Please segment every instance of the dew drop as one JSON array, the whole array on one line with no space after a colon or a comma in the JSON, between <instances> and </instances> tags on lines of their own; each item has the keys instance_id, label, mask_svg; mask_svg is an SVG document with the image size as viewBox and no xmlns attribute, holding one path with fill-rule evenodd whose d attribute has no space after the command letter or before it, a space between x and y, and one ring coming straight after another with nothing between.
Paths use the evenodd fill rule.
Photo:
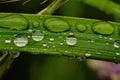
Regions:
<instances>
[{"instance_id":1,"label":"dew drop","mask_svg":"<svg viewBox=\"0 0 120 80\"><path fill-rule=\"evenodd\" d=\"M96 54L101 54L101 52L97 52Z\"/></svg>"},{"instance_id":2,"label":"dew drop","mask_svg":"<svg viewBox=\"0 0 120 80\"><path fill-rule=\"evenodd\" d=\"M104 37L104 39L107 39L107 37Z\"/></svg>"},{"instance_id":3,"label":"dew drop","mask_svg":"<svg viewBox=\"0 0 120 80\"><path fill-rule=\"evenodd\" d=\"M60 43L60 45L63 45L65 43Z\"/></svg>"},{"instance_id":4,"label":"dew drop","mask_svg":"<svg viewBox=\"0 0 120 80\"><path fill-rule=\"evenodd\" d=\"M90 51L86 51L85 54L86 57L90 57L91 55Z\"/></svg>"},{"instance_id":5,"label":"dew drop","mask_svg":"<svg viewBox=\"0 0 120 80\"><path fill-rule=\"evenodd\" d=\"M114 43L114 47L117 48L119 48L120 46L120 40L116 40Z\"/></svg>"},{"instance_id":6,"label":"dew drop","mask_svg":"<svg viewBox=\"0 0 120 80\"><path fill-rule=\"evenodd\" d=\"M16 38L14 40L15 45L19 47L23 47L27 45L28 41L28 38L24 36L16 36Z\"/></svg>"},{"instance_id":7,"label":"dew drop","mask_svg":"<svg viewBox=\"0 0 120 80\"><path fill-rule=\"evenodd\" d=\"M32 29L27 30L30 32L33 32Z\"/></svg>"},{"instance_id":8,"label":"dew drop","mask_svg":"<svg viewBox=\"0 0 120 80\"><path fill-rule=\"evenodd\" d=\"M83 32L86 31L87 27L87 26L82 24L78 24L77 23L76 28L79 32Z\"/></svg>"},{"instance_id":9,"label":"dew drop","mask_svg":"<svg viewBox=\"0 0 120 80\"><path fill-rule=\"evenodd\" d=\"M0 21L0 27L5 28L16 30L24 30L28 28L28 22L26 18L22 15L16 14L12 15L11 15L1 18ZM10 23L10 24L9 25L9 23ZM18 24L19 24L19 25L18 26Z\"/></svg>"},{"instance_id":10,"label":"dew drop","mask_svg":"<svg viewBox=\"0 0 120 80\"><path fill-rule=\"evenodd\" d=\"M120 53L117 53L115 54L119 56L120 54Z\"/></svg>"},{"instance_id":11,"label":"dew drop","mask_svg":"<svg viewBox=\"0 0 120 80\"><path fill-rule=\"evenodd\" d=\"M52 46L54 48L57 46Z\"/></svg>"},{"instance_id":12,"label":"dew drop","mask_svg":"<svg viewBox=\"0 0 120 80\"><path fill-rule=\"evenodd\" d=\"M77 37L76 39L74 35L70 35L66 37L66 43L69 45L75 45L77 41Z\"/></svg>"},{"instance_id":13,"label":"dew drop","mask_svg":"<svg viewBox=\"0 0 120 80\"><path fill-rule=\"evenodd\" d=\"M109 35L113 33L114 31L114 27L112 26L113 25L107 22L103 22L99 21L99 22L94 23L92 28L95 33L105 35Z\"/></svg>"},{"instance_id":14,"label":"dew drop","mask_svg":"<svg viewBox=\"0 0 120 80\"><path fill-rule=\"evenodd\" d=\"M50 38L50 41L54 41L54 38Z\"/></svg>"},{"instance_id":15,"label":"dew drop","mask_svg":"<svg viewBox=\"0 0 120 80\"><path fill-rule=\"evenodd\" d=\"M112 40L114 39L110 37L109 40L113 41Z\"/></svg>"},{"instance_id":16,"label":"dew drop","mask_svg":"<svg viewBox=\"0 0 120 80\"><path fill-rule=\"evenodd\" d=\"M44 42L43 47L47 47L47 43L45 43Z\"/></svg>"},{"instance_id":17,"label":"dew drop","mask_svg":"<svg viewBox=\"0 0 120 80\"><path fill-rule=\"evenodd\" d=\"M62 19L58 18L50 18L44 21L44 25L45 29L49 30L47 31L56 32L62 32L70 30L71 28L68 22Z\"/></svg>"},{"instance_id":18,"label":"dew drop","mask_svg":"<svg viewBox=\"0 0 120 80\"><path fill-rule=\"evenodd\" d=\"M10 39L6 39L5 42L6 43L11 43L11 40Z\"/></svg>"},{"instance_id":19,"label":"dew drop","mask_svg":"<svg viewBox=\"0 0 120 80\"><path fill-rule=\"evenodd\" d=\"M97 36L100 38L103 38L103 36L101 35Z\"/></svg>"},{"instance_id":20,"label":"dew drop","mask_svg":"<svg viewBox=\"0 0 120 80\"><path fill-rule=\"evenodd\" d=\"M86 57L84 56L81 57L81 56L78 57L77 55L76 58L78 61L82 61L86 60Z\"/></svg>"},{"instance_id":21,"label":"dew drop","mask_svg":"<svg viewBox=\"0 0 120 80\"><path fill-rule=\"evenodd\" d=\"M43 40L44 37L43 32L42 34L40 30L35 30L37 31L34 31L32 35L32 39L35 41L39 41Z\"/></svg>"},{"instance_id":22,"label":"dew drop","mask_svg":"<svg viewBox=\"0 0 120 80\"><path fill-rule=\"evenodd\" d=\"M36 28L39 27L40 24L38 23L40 22L34 21L33 20L32 26Z\"/></svg>"}]
</instances>

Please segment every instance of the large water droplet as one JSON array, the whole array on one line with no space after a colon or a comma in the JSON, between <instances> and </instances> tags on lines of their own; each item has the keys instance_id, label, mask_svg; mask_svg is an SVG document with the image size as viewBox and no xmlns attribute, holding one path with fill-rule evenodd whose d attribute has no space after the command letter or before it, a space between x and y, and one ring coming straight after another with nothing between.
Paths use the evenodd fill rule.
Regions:
<instances>
[{"instance_id":1,"label":"large water droplet","mask_svg":"<svg viewBox=\"0 0 120 80\"><path fill-rule=\"evenodd\" d=\"M114 47L117 48L119 48L120 46L120 40L116 40L114 43Z\"/></svg>"},{"instance_id":2,"label":"large water droplet","mask_svg":"<svg viewBox=\"0 0 120 80\"><path fill-rule=\"evenodd\" d=\"M77 24L76 27L78 31L82 32L86 31L87 27L86 25L81 24Z\"/></svg>"},{"instance_id":3,"label":"large water droplet","mask_svg":"<svg viewBox=\"0 0 120 80\"><path fill-rule=\"evenodd\" d=\"M92 28L94 32L98 34L109 35L113 33L114 31L114 27L112 26L113 25L107 22L99 22L101 21L94 23Z\"/></svg>"},{"instance_id":4,"label":"large water droplet","mask_svg":"<svg viewBox=\"0 0 120 80\"><path fill-rule=\"evenodd\" d=\"M15 15L11 15L1 18L0 19L0 27L5 28L11 29L20 30L27 29L28 27L28 23L27 19L23 16L22 15L14 14Z\"/></svg>"},{"instance_id":5,"label":"large water droplet","mask_svg":"<svg viewBox=\"0 0 120 80\"><path fill-rule=\"evenodd\" d=\"M59 18L48 18L50 19L45 20L44 25L44 27L48 30L52 32L62 32L67 31L71 29L70 25L68 24L69 23L64 20Z\"/></svg>"},{"instance_id":6,"label":"large water droplet","mask_svg":"<svg viewBox=\"0 0 120 80\"><path fill-rule=\"evenodd\" d=\"M77 41L77 37L76 39L74 35L70 35L66 37L66 43L69 45L75 45Z\"/></svg>"},{"instance_id":7,"label":"large water droplet","mask_svg":"<svg viewBox=\"0 0 120 80\"><path fill-rule=\"evenodd\" d=\"M90 51L86 51L85 54L86 57L90 57L91 55Z\"/></svg>"},{"instance_id":8,"label":"large water droplet","mask_svg":"<svg viewBox=\"0 0 120 80\"><path fill-rule=\"evenodd\" d=\"M43 40L44 37L43 32L42 34L40 30L35 30L37 31L34 31L32 35L32 39L35 41L39 41Z\"/></svg>"},{"instance_id":9,"label":"large water droplet","mask_svg":"<svg viewBox=\"0 0 120 80\"><path fill-rule=\"evenodd\" d=\"M27 45L28 41L28 38L24 36L16 36L16 38L14 40L15 45L19 47L23 47Z\"/></svg>"}]
</instances>

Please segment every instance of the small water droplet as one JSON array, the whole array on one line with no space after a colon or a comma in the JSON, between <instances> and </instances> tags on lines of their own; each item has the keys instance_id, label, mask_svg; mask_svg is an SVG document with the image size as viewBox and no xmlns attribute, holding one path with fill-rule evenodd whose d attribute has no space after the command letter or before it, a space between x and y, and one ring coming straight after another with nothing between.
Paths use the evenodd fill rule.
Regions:
<instances>
[{"instance_id":1,"label":"small water droplet","mask_svg":"<svg viewBox=\"0 0 120 80\"><path fill-rule=\"evenodd\" d=\"M65 43L60 43L60 45L63 45Z\"/></svg>"},{"instance_id":2,"label":"small water droplet","mask_svg":"<svg viewBox=\"0 0 120 80\"><path fill-rule=\"evenodd\" d=\"M107 37L104 37L104 39L107 39Z\"/></svg>"},{"instance_id":3,"label":"small water droplet","mask_svg":"<svg viewBox=\"0 0 120 80\"><path fill-rule=\"evenodd\" d=\"M103 38L103 36L101 35L97 36L100 38Z\"/></svg>"},{"instance_id":4,"label":"small water droplet","mask_svg":"<svg viewBox=\"0 0 120 80\"><path fill-rule=\"evenodd\" d=\"M34 31L31 29L27 30L32 33Z\"/></svg>"},{"instance_id":5,"label":"small water droplet","mask_svg":"<svg viewBox=\"0 0 120 80\"><path fill-rule=\"evenodd\" d=\"M11 43L11 40L10 39L6 39L5 42L6 43Z\"/></svg>"},{"instance_id":6,"label":"small water droplet","mask_svg":"<svg viewBox=\"0 0 120 80\"><path fill-rule=\"evenodd\" d=\"M69 45L75 45L77 41L77 37L76 39L74 35L70 35L66 37L66 43Z\"/></svg>"},{"instance_id":7,"label":"small water droplet","mask_svg":"<svg viewBox=\"0 0 120 80\"><path fill-rule=\"evenodd\" d=\"M101 54L101 52L97 52L96 54Z\"/></svg>"},{"instance_id":8,"label":"small water droplet","mask_svg":"<svg viewBox=\"0 0 120 80\"><path fill-rule=\"evenodd\" d=\"M40 23L37 21L33 21L32 26L36 28L39 27Z\"/></svg>"},{"instance_id":9,"label":"small water droplet","mask_svg":"<svg viewBox=\"0 0 120 80\"><path fill-rule=\"evenodd\" d=\"M113 33L114 32L114 28L113 25L107 22L100 21L95 23L94 23L92 28L94 32L98 34L109 35Z\"/></svg>"},{"instance_id":10,"label":"small water droplet","mask_svg":"<svg viewBox=\"0 0 120 80\"><path fill-rule=\"evenodd\" d=\"M11 51L13 48L14 47L10 47Z\"/></svg>"},{"instance_id":11,"label":"small water droplet","mask_svg":"<svg viewBox=\"0 0 120 80\"><path fill-rule=\"evenodd\" d=\"M109 40L113 40L114 39L110 37Z\"/></svg>"},{"instance_id":12,"label":"small water droplet","mask_svg":"<svg viewBox=\"0 0 120 80\"><path fill-rule=\"evenodd\" d=\"M45 43L44 42L43 47L47 47L47 43Z\"/></svg>"},{"instance_id":13,"label":"small water droplet","mask_svg":"<svg viewBox=\"0 0 120 80\"><path fill-rule=\"evenodd\" d=\"M50 41L54 41L54 38L50 38Z\"/></svg>"},{"instance_id":14,"label":"small water droplet","mask_svg":"<svg viewBox=\"0 0 120 80\"><path fill-rule=\"evenodd\" d=\"M27 45L28 41L28 38L24 36L16 36L16 38L14 40L15 45L19 47L23 47Z\"/></svg>"},{"instance_id":15,"label":"small water droplet","mask_svg":"<svg viewBox=\"0 0 120 80\"><path fill-rule=\"evenodd\" d=\"M69 51L66 50L65 52L67 53Z\"/></svg>"},{"instance_id":16,"label":"small water droplet","mask_svg":"<svg viewBox=\"0 0 120 80\"><path fill-rule=\"evenodd\" d=\"M86 51L85 54L86 57L90 57L91 55L90 51Z\"/></svg>"},{"instance_id":17,"label":"small water droplet","mask_svg":"<svg viewBox=\"0 0 120 80\"><path fill-rule=\"evenodd\" d=\"M120 40L116 40L114 43L114 47L117 48L119 48L120 46Z\"/></svg>"},{"instance_id":18,"label":"small water droplet","mask_svg":"<svg viewBox=\"0 0 120 80\"><path fill-rule=\"evenodd\" d=\"M52 46L54 48L57 46Z\"/></svg>"},{"instance_id":19,"label":"small water droplet","mask_svg":"<svg viewBox=\"0 0 120 80\"><path fill-rule=\"evenodd\" d=\"M81 56L78 57L77 55L76 58L78 61L82 61L86 60L86 57L84 56L81 57Z\"/></svg>"},{"instance_id":20,"label":"small water droplet","mask_svg":"<svg viewBox=\"0 0 120 80\"><path fill-rule=\"evenodd\" d=\"M83 24L77 24L76 27L79 32L85 32L87 30L87 26Z\"/></svg>"},{"instance_id":21,"label":"small water droplet","mask_svg":"<svg viewBox=\"0 0 120 80\"><path fill-rule=\"evenodd\" d=\"M34 41L39 41L43 40L44 37L43 32L42 34L40 30L36 30L34 33L33 31L32 38Z\"/></svg>"},{"instance_id":22,"label":"small water droplet","mask_svg":"<svg viewBox=\"0 0 120 80\"><path fill-rule=\"evenodd\" d=\"M96 41L89 39L88 42L93 43Z\"/></svg>"},{"instance_id":23,"label":"small water droplet","mask_svg":"<svg viewBox=\"0 0 120 80\"><path fill-rule=\"evenodd\" d=\"M56 32L62 32L70 30L71 28L68 22L63 19L57 18L49 18L44 21L44 25L45 29L49 30L47 31Z\"/></svg>"},{"instance_id":24,"label":"small water droplet","mask_svg":"<svg viewBox=\"0 0 120 80\"><path fill-rule=\"evenodd\" d=\"M119 56L120 54L120 53L117 53L115 54Z\"/></svg>"}]
</instances>

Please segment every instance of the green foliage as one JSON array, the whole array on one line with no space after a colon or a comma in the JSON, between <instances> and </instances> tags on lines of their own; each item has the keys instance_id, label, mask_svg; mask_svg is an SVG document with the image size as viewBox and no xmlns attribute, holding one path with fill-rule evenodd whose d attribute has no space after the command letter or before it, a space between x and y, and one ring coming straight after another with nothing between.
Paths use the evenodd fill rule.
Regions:
<instances>
[{"instance_id":1,"label":"green foliage","mask_svg":"<svg viewBox=\"0 0 120 80\"><path fill-rule=\"evenodd\" d=\"M1 37L0 41L2 42L2 46L1 44L0 49L2 51L16 51L14 50L25 52L29 52L33 54L42 54L40 53L48 54L73 56L78 56L90 58L94 58L98 59L111 61L115 62L119 62L120 60L118 57L119 57L119 45L120 47L119 38L119 28L120 24L119 23L109 22L105 21L107 22L97 20L81 18L68 17L60 16L43 15L23 14L1 13L0 15L1 19L0 20L1 32ZM6 21L6 25L5 23Z\"/></svg>"}]
</instances>

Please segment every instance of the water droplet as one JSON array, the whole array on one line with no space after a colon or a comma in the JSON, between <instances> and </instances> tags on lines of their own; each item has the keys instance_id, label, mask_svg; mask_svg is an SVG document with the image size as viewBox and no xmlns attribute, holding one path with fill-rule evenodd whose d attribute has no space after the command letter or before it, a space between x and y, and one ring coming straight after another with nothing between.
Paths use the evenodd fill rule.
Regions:
<instances>
[{"instance_id":1,"label":"water droplet","mask_svg":"<svg viewBox=\"0 0 120 80\"><path fill-rule=\"evenodd\" d=\"M96 41L89 39L88 42L93 43Z\"/></svg>"},{"instance_id":2,"label":"water droplet","mask_svg":"<svg viewBox=\"0 0 120 80\"><path fill-rule=\"evenodd\" d=\"M44 42L43 47L47 47L47 43L45 43Z\"/></svg>"},{"instance_id":3,"label":"water droplet","mask_svg":"<svg viewBox=\"0 0 120 80\"><path fill-rule=\"evenodd\" d=\"M96 54L101 54L101 52L97 52Z\"/></svg>"},{"instance_id":4,"label":"water droplet","mask_svg":"<svg viewBox=\"0 0 120 80\"><path fill-rule=\"evenodd\" d=\"M35 30L37 31L34 31L32 35L32 39L35 41L39 41L43 40L44 37L43 32L42 34L40 30Z\"/></svg>"},{"instance_id":5,"label":"water droplet","mask_svg":"<svg viewBox=\"0 0 120 80\"><path fill-rule=\"evenodd\" d=\"M69 52L67 51L66 49L65 53Z\"/></svg>"},{"instance_id":6,"label":"water droplet","mask_svg":"<svg viewBox=\"0 0 120 80\"><path fill-rule=\"evenodd\" d=\"M6 39L5 42L6 43L11 43L11 40L10 39Z\"/></svg>"},{"instance_id":7,"label":"water droplet","mask_svg":"<svg viewBox=\"0 0 120 80\"><path fill-rule=\"evenodd\" d=\"M32 29L27 30L30 32L33 32Z\"/></svg>"},{"instance_id":8,"label":"water droplet","mask_svg":"<svg viewBox=\"0 0 120 80\"><path fill-rule=\"evenodd\" d=\"M104 37L104 39L107 39L107 37Z\"/></svg>"},{"instance_id":9,"label":"water droplet","mask_svg":"<svg viewBox=\"0 0 120 80\"><path fill-rule=\"evenodd\" d=\"M83 24L77 24L76 27L78 31L83 32L87 30L87 26Z\"/></svg>"},{"instance_id":10,"label":"water droplet","mask_svg":"<svg viewBox=\"0 0 120 80\"><path fill-rule=\"evenodd\" d=\"M114 27L112 26L113 25L107 22L104 22L100 21L95 23L94 23L92 28L94 32L98 34L109 35L113 33L114 31Z\"/></svg>"},{"instance_id":11,"label":"water droplet","mask_svg":"<svg viewBox=\"0 0 120 80\"><path fill-rule=\"evenodd\" d=\"M69 45L75 45L77 41L77 37L76 39L74 35L70 35L66 37L66 43Z\"/></svg>"},{"instance_id":12,"label":"water droplet","mask_svg":"<svg viewBox=\"0 0 120 80\"><path fill-rule=\"evenodd\" d=\"M114 43L114 47L117 48L119 48L120 46L120 40L116 40Z\"/></svg>"},{"instance_id":13,"label":"water droplet","mask_svg":"<svg viewBox=\"0 0 120 80\"><path fill-rule=\"evenodd\" d=\"M52 46L54 48L57 46Z\"/></svg>"},{"instance_id":14,"label":"water droplet","mask_svg":"<svg viewBox=\"0 0 120 80\"><path fill-rule=\"evenodd\" d=\"M63 45L65 43L60 43L60 45Z\"/></svg>"},{"instance_id":15,"label":"water droplet","mask_svg":"<svg viewBox=\"0 0 120 80\"><path fill-rule=\"evenodd\" d=\"M80 57L76 56L76 59L80 61L82 61L86 60L86 57L84 56L78 56Z\"/></svg>"},{"instance_id":16,"label":"water droplet","mask_svg":"<svg viewBox=\"0 0 120 80\"><path fill-rule=\"evenodd\" d=\"M50 38L50 41L54 41L54 38Z\"/></svg>"},{"instance_id":17,"label":"water droplet","mask_svg":"<svg viewBox=\"0 0 120 80\"><path fill-rule=\"evenodd\" d=\"M103 38L103 36L101 35L97 36L100 38Z\"/></svg>"},{"instance_id":18,"label":"water droplet","mask_svg":"<svg viewBox=\"0 0 120 80\"><path fill-rule=\"evenodd\" d=\"M114 39L110 37L109 40L113 40Z\"/></svg>"},{"instance_id":19,"label":"water droplet","mask_svg":"<svg viewBox=\"0 0 120 80\"><path fill-rule=\"evenodd\" d=\"M109 43L107 42L104 44L109 45Z\"/></svg>"},{"instance_id":20,"label":"water droplet","mask_svg":"<svg viewBox=\"0 0 120 80\"><path fill-rule=\"evenodd\" d=\"M24 36L16 36L16 38L14 40L15 45L19 47L23 47L27 45L28 41L28 38Z\"/></svg>"},{"instance_id":21,"label":"water droplet","mask_svg":"<svg viewBox=\"0 0 120 80\"><path fill-rule=\"evenodd\" d=\"M4 16L6 17L0 18L0 27L5 28L16 30L23 30L28 28L28 23L27 19L23 16L18 14L13 14L15 15ZM10 23L10 24L9 25L9 23ZM19 25L18 26L18 24L19 24Z\"/></svg>"},{"instance_id":22,"label":"water droplet","mask_svg":"<svg viewBox=\"0 0 120 80\"><path fill-rule=\"evenodd\" d=\"M115 54L119 56L120 54L120 53L117 53Z\"/></svg>"},{"instance_id":23,"label":"water droplet","mask_svg":"<svg viewBox=\"0 0 120 80\"><path fill-rule=\"evenodd\" d=\"M71 28L68 22L62 19L58 18L50 18L44 21L44 25L45 29L49 30L47 31L56 32L62 32L70 30Z\"/></svg>"},{"instance_id":24,"label":"water droplet","mask_svg":"<svg viewBox=\"0 0 120 80\"><path fill-rule=\"evenodd\" d=\"M36 28L39 27L40 23L37 21L33 21L32 24L32 26Z\"/></svg>"},{"instance_id":25,"label":"water droplet","mask_svg":"<svg viewBox=\"0 0 120 80\"><path fill-rule=\"evenodd\" d=\"M86 51L85 54L86 57L90 57L91 55L90 51Z\"/></svg>"}]
</instances>

